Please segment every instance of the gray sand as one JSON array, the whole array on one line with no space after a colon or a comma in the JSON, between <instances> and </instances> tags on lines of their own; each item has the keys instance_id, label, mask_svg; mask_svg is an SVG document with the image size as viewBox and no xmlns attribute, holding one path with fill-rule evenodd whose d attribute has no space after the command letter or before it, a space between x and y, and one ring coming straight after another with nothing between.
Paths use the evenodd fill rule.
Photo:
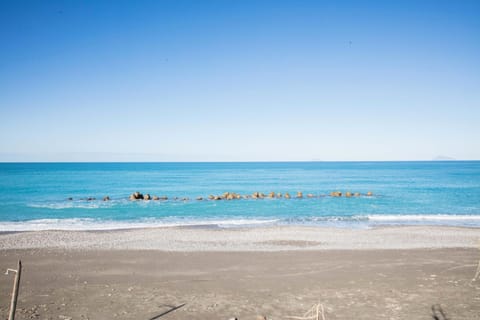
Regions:
<instances>
[{"instance_id":1,"label":"gray sand","mask_svg":"<svg viewBox=\"0 0 480 320\"><path fill-rule=\"evenodd\" d=\"M450 248L454 247L475 248L479 246L480 234L480 228L440 227L436 226L382 227L370 229L349 229L306 227L290 227L282 227L227 229L195 228L158 228L106 231L44 231L0 234L0 250L12 249L50 248L112 250L110 249L129 250L200 251L260 251L297 250L354 249L402 249L425 248Z\"/></svg>"},{"instance_id":2,"label":"gray sand","mask_svg":"<svg viewBox=\"0 0 480 320\"><path fill-rule=\"evenodd\" d=\"M480 237L480 228L423 227L389 227L364 230L294 227L278 227L247 229L160 228L93 232L49 231L0 234L0 271L14 267L18 259L22 259L24 266L18 308L17 320L30 319L213 319L226 320L234 316L244 320L263 315L270 319L285 319L289 316L300 316L316 303L324 304L327 319L432 319L431 305L439 304L451 319L480 319L480 280L472 282L480 257L480 252L477 248ZM13 276L0 276L0 319L6 319ZM160 317L156 317L178 305L182 307Z\"/></svg>"}]
</instances>

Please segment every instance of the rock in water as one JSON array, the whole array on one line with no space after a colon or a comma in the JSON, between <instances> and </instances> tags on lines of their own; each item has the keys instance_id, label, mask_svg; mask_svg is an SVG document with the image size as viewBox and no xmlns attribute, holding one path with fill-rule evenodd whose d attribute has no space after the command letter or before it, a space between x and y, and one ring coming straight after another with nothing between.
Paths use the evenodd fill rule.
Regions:
<instances>
[{"instance_id":1,"label":"rock in water","mask_svg":"<svg viewBox=\"0 0 480 320\"><path fill-rule=\"evenodd\" d=\"M147 194L142 198L145 200L151 200L151 196L148 194Z\"/></svg>"},{"instance_id":2,"label":"rock in water","mask_svg":"<svg viewBox=\"0 0 480 320\"><path fill-rule=\"evenodd\" d=\"M110 199L110 197L109 196L105 196L103 199L103 201L109 201Z\"/></svg>"},{"instance_id":3,"label":"rock in water","mask_svg":"<svg viewBox=\"0 0 480 320\"><path fill-rule=\"evenodd\" d=\"M140 192L136 192L132 194L131 194L129 198L131 200L136 200L143 199L144 197Z\"/></svg>"}]
</instances>

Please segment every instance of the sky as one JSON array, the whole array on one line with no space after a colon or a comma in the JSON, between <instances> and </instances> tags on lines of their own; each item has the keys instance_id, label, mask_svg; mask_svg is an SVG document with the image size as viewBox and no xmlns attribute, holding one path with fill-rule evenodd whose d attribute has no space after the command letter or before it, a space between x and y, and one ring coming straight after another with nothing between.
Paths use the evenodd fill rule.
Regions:
<instances>
[{"instance_id":1,"label":"sky","mask_svg":"<svg viewBox=\"0 0 480 320\"><path fill-rule=\"evenodd\" d=\"M429 160L441 156L467 160L480 159L480 1L218 1L0 1L0 161L310 161Z\"/></svg>"}]
</instances>

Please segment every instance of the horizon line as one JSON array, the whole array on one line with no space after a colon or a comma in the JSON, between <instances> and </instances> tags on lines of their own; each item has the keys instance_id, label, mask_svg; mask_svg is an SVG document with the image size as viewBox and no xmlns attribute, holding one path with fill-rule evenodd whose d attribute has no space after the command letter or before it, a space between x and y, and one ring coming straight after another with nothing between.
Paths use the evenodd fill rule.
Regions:
<instances>
[{"instance_id":1,"label":"horizon line","mask_svg":"<svg viewBox=\"0 0 480 320\"><path fill-rule=\"evenodd\" d=\"M443 159L439 160L431 159L418 159L416 160L257 160L235 161L166 161L1 161L0 159L0 163L4 164L25 163L37 164L40 163L306 163L323 162L327 163L336 162L469 162L480 161L480 159Z\"/></svg>"}]
</instances>

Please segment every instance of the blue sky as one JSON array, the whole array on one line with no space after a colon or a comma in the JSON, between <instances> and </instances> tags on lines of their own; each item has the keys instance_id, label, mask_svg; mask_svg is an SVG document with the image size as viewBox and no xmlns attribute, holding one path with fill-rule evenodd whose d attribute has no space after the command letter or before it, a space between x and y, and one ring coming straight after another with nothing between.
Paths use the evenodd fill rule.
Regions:
<instances>
[{"instance_id":1,"label":"blue sky","mask_svg":"<svg viewBox=\"0 0 480 320\"><path fill-rule=\"evenodd\" d=\"M223 161L290 160L429 160L440 155L463 159L480 159L480 1L98 1L2 1L0 6L0 161Z\"/></svg>"}]
</instances>

